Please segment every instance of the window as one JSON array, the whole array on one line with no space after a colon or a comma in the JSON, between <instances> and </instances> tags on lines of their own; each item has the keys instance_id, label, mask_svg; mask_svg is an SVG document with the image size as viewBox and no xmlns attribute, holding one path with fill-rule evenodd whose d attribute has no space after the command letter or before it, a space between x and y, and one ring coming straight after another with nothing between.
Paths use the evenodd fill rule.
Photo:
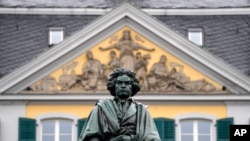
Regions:
<instances>
[{"instance_id":1,"label":"window","mask_svg":"<svg viewBox=\"0 0 250 141\"><path fill-rule=\"evenodd\" d=\"M50 28L49 31L49 45L50 47L56 44L57 44L62 41L64 37L64 33L63 28Z\"/></svg>"},{"instance_id":2,"label":"window","mask_svg":"<svg viewBox=\"0 0 250 141\"><path fill-rule=\"evenodd\" d=\"M180 122L180 129L181 133L180 135L181 141L212 141L212 134L211 136L212 130L212 125L211 121L207 120L183 120L181 121Z\"/></svg>"},{"instance_id":3,"label":"window","mask_svg":"<svg viewBox=\"0 0 250 141\"><path fill-rule=\"evenodd\" d=\"M202 29L189 29L188 32L188 39L199 46L203 46L203 34Z\"/></svg>"},{"instance_id":4,"label":"window","mask_svg":"<svg viewBox=\"0 0 250 141\"><path fill-rule=\"evenodd\" d=\"M69 120L65 120L61 119L62 120L46 120L42 121L41 141L73 141L73 136L72 132L73 128L73 121Z\"/></svg>"}]
</instances>

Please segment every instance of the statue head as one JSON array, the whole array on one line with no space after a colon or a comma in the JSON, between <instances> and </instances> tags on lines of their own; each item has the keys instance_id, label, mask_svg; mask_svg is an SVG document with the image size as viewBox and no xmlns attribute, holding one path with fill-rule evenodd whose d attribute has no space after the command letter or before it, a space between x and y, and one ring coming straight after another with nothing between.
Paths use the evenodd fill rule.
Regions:
<instances>
[{"instance_id":1,"label":"statue head","mask_svg":"<svg viewBox=\"0 0 250 141\"><path fill-rule=\"evenodd\" d=\"M124 40L132 40L131 37L131 35L130 30L124 30L123 33L121 40L123 41Z\"/></svg>"},{"instance_id":2,"label":"statue head","mask_svg":"<svg viewBox=\"0 0 250 141\"><path fill-rule=\"evenodd\" d=\"M137 52L135 56L136 56L136 59L138 59L142 58L141 52Z\"/></svg>"},{"instance_id":3,"label":"statue head","mask_svg":"<svg viewBox=\"0 0 250 141\"><path fill-rule=\"evenodd\" d=\"M147 60L151 59L151 58L150 54L147 54L143 56L144 61L145 60Z\"/></svg>"},{"instance_id":4,"label":"statue head","mask_svg":"<svg viewBox=\"0 0 250 141\"><path fill-rule=\"evenodd\" d=\"M93 59L93 55L91 51L87 51L86 56L87 54L87 59L92 60Z\"/></svg>"},{"instance_id":5,"label":"statue head","mask_svg":"<svg viewBox=\"0 0 250 141\"><path fill-rule=\"evenodd\" d=\"M115 51L111 51L110 54L111 58L116 58L116 52Z\"/></svg>"},{"instance_id":6,"label":"statue head","mask_svg":"<svg viewBox=\"0 0 250 141\"><path fill-rule=\"evenodd\" d=\"M159 62L163 64L165 64L165 63L167 59L168 58L164 55L161 55L160 60Z\"/></svg>"},{"instance_id":7,"label":"statue head","mask_svg":"<svg viewBox=\"0 0 250 141\"><path fill-rule=\"evenodd\" d=\"M136 75L132 70L123 68L117 68L111 73L107 83L107 88L110 92L112 96L115 96L123 98L128 97L128 96L131 97L137 94L138 91L140 91L140 86L139 81L136 77Z\"/></svg>"}]
</instances>

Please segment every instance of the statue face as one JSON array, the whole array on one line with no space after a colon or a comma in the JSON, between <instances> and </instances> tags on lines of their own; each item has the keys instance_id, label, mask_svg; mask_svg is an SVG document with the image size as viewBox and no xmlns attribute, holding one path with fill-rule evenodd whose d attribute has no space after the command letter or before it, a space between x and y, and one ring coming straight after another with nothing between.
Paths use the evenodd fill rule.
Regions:
<instances>
[{"instance_id":1,"label":"statue face","mask_svg":"<svg viewBox=\"0 0 250 141\"><path fill-rule=\"evenodd\" d=\"M87 52L87 58L89 59L93 59L93 57L92 52Z\"/></svg>"},{"instance_id":2,"label":"statue face","mask_svg":"<svg viewBox=\"0 0 250 141\"><path fill-rule=\"evenodd\" d=\"M116 53L114 52L110 52L110 54L111 58L115 58L116 57Z\"/></svg>"},{"instance_id":3,"label":"statue face","mask_svg":"<svg viewBox=\"0 0 250 141\"><path fill-rule=\"evenodd\" d=\"M115 91L116 95L118 98L119 99L126 99L130 97L132 93L132 81L130 77L129 77L125 74L122 75L117 77L115 85Z\"/></svg>"},{"instance_id":4,"label":"statue face","mask_svg":"<svg viewBox=\"0 0 250 141\"><path fill-rule=\"evenodd\" d=\"M160 63L165 63L166 61L166 57L165 56L161 56L160 61Z\"/></svg>"},{"instance_id":5,"label":"statue face","mask_svg":"<svg viewBox=\"0 0 250 141\"><path fill-rule=\"evenodd\" d=\"M131 39L130 38L130 33L128 32L124 32L124 38L127 40Z\"/></svg>"},{"instance_id":6,"label":"statue face","mask_svg":"<svg viewBox=\"0 0 250 141\"><path fill-rule=\"evenodd\" d=\"M141 57L141 53L137 53L136 56L137 59L140 59Z\"/></svg>"}]
</instances>

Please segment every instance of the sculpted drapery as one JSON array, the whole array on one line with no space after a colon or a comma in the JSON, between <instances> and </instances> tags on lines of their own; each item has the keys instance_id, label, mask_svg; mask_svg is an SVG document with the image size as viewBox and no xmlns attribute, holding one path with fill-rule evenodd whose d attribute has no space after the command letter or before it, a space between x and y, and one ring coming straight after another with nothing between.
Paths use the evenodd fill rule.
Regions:
<instances>
[{"instance_id":1,"label":"sculpted drapery","mask_svg":"<svg viewBox=\"0 0 250 141\"><path fill-rule=\"evenodd\" d=\"M128 69L123 68L119 68L114 70L111 74L107 84L107 88L114 97L114 99L99 100L94 108L90 114L83 128L80 136L79 141L160 141L160 138L154 122L152 118L147 110L146 106L133 100L132 96L136 95L140 88L139 81L136 77L134 72Z\"/></svg>"},{"instance_id":2,"label":"sculpted drapery","mask_svg":"<svg viewBox=\"0 0 250 141\"><path fill-rule=\"evenodd\" d=\"M127 111L124 116L120 119L117 113L119 114L117 105L116 100L112 100L102 100L98 102L96 106L92 111L84 127L79 141L90 141L94 137L96 141L117 141L119 136L127 135L131 137L131 140L138 141L160 141L160 139L156 128L154 122L146 108L143 104L132 101Z\"/></svg>"}]
</instances>

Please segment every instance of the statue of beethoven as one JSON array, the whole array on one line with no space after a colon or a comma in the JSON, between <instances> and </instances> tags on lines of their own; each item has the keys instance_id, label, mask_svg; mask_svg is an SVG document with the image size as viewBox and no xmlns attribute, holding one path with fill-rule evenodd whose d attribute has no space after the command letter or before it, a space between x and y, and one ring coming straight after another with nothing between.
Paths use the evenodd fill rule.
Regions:
<instances>
[{"instance_id":1,"label":"statue of beethoven","mask_svg":"<svg viewBox=\"0 0 250 141\"><path fill-rule=\"evenodd\" d=\"M138 91L140 91L140 87L139 82L134 72L128 69L122 68L117 68L111 73L107 84L107 88L110 92L110 94L115 97L112 99L99 100L94 108L90 114L83 128L80 136L79 141L160 141L160 138L154 122L152 118L147 110L146 106L140 103L133 100L132 97L137 94Z\"/></svg>"}]
</instances>

